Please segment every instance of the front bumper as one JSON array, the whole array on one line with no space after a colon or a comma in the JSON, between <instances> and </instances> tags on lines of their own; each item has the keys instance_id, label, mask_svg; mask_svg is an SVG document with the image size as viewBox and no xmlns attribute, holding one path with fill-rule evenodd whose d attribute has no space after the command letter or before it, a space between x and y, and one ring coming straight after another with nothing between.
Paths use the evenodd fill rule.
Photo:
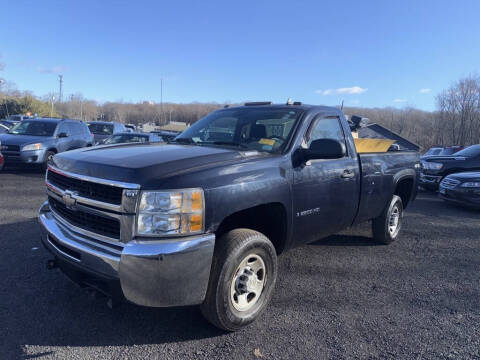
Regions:
<instances>
[{"instance_id":1,"label":"front bumper","mask_svg":"<svg viewBox=\"0 0 480 360\"><path fill-rule=\"evenodd\" d=\"M46 201L39 210L39 220L42 230L41 240L47 249L58 259L71 265L80 271L91 275L95 273L99 279L103 278L119 282L121 291L126 299L138 305L158 307L193 305L202 303L205 297L209 279L215 241L215 234L206 234L184 238L146 241L141 242L134 240L127 243L109 244L104 243L75 232L58 221Z\"/></svg>"},{"instance_id":2,"label":"front bumper","mask_svg":"<svg viewBox=\"0 0 480 360\"><path fill-rule=\"evenodd\" d=\"M45 148L40 150L23 151L17 152L4 152L3 154L5 159L5 163L14 163L37 164L41 164L46 161L45 156L46 152Z\"/></svg>"},{"instance_id":3,"label":"front bumper","mask_svg":"<svg viewBox=\"0 0 480 360\"><path fill-rule=\"evenodd\" d=\"M419 185L430 188L434 188L437 189L442 178L442 176L425 174L426 173L420 173L419 181Z\"/></svg>"},{"instance_id":4,"label":"front bumper","mask_svg":"<svg viewBox=\"0 0 480 360\"><path fill-rule=\"evenodd\" d=\"M439 197L446 201L454 203L476 209L480 209L480 190L463 189L453 188L455 189L450 189L440 186L439 193Z\"/></svg>"}]
</instances>

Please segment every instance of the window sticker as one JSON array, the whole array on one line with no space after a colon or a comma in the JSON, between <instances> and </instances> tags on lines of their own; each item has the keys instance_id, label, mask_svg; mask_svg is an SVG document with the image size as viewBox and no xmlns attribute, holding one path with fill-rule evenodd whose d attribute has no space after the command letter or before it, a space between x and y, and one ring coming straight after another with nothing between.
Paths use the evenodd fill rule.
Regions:
<instances>
[{"instance_id":1,"label":"window sticker","mask_svg":"<svg viewBox=\"0 0 480 360\"><path fill-rule=\"evenodd\" d=\"M273 139L261 138L258 142L261 144L266 145L273 146L275 144L275 140Z\"/></svg>"}]
</instances>

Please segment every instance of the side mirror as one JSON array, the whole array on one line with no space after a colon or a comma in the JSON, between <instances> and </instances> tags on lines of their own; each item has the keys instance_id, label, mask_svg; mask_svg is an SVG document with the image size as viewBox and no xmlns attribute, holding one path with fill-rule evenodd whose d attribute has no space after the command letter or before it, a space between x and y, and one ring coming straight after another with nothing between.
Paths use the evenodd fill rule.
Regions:
<instances>
[{"instance_id":1,"label":"side mirror","mask_svg":"<svg viewBox=\"0 0 480 360\"><path fill-rule=\"evenodd\" d=\"M59 133L57 137L60 138L64 138L68 137L67 133L63 132Z\"/></svg>"},{"instance_id":2,"label":"side mirror","mask_svg":"<svg viewBox=\"0 0 480 360\"><path fill-rule=\"evenodd\" d=\"M313 141L308 149L300 149L303 161L306 161L314 159L336 159L344 157L346 154L345 144L337 140L331 139L318 139Z\"/></svg>"}]
</instances>

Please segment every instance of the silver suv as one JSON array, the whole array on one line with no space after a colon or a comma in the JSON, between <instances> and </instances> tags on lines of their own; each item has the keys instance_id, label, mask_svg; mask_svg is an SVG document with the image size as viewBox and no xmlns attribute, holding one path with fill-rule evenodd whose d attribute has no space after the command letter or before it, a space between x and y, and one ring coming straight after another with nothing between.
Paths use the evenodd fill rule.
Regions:
<instances>
[{"instance_id":1,"label":"silver suv","mask_svg":"<svg viewBox=\"0 0 480 360\"><path fill-rule=\"evenodd\" d=\"M54 155L61 152L93 145L93 136L84 122L76 120L49 118L37 118L24 120L13 127L6 133L0 135L0 149L4 156L6 166L14 163L39 164L46 168L47 161Z\"/></svg>"}]
</instances>

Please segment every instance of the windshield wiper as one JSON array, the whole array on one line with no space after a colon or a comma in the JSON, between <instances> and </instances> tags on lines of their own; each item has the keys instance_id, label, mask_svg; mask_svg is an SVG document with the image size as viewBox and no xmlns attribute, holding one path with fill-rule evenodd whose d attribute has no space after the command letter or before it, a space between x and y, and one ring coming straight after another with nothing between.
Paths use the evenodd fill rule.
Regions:
<instances>
[{"instance_id":1,"label":"windshield wiper","mask_svg":"<svg viewBox=\"0 0 480 360\"><path fill-rule=\"evenodd\" d=\"M235 146L243 148L248 148L247 144L235 142L221 141L212 141L210 142L201 142L197 144L205 144L210 145L208 144L219 145L224 145Z\"/></svg>"},{"instance_id":2,"label":"windshield wiper","mask_svg":"<svg viewBox=\"0 0 480 360\"><path fill-rule=\"evenodd\" d=\"M192 144L196 144L196 142L191 138L177 138L167 142L170 143L175 143Z\"/></svg>"}]
</instances>

